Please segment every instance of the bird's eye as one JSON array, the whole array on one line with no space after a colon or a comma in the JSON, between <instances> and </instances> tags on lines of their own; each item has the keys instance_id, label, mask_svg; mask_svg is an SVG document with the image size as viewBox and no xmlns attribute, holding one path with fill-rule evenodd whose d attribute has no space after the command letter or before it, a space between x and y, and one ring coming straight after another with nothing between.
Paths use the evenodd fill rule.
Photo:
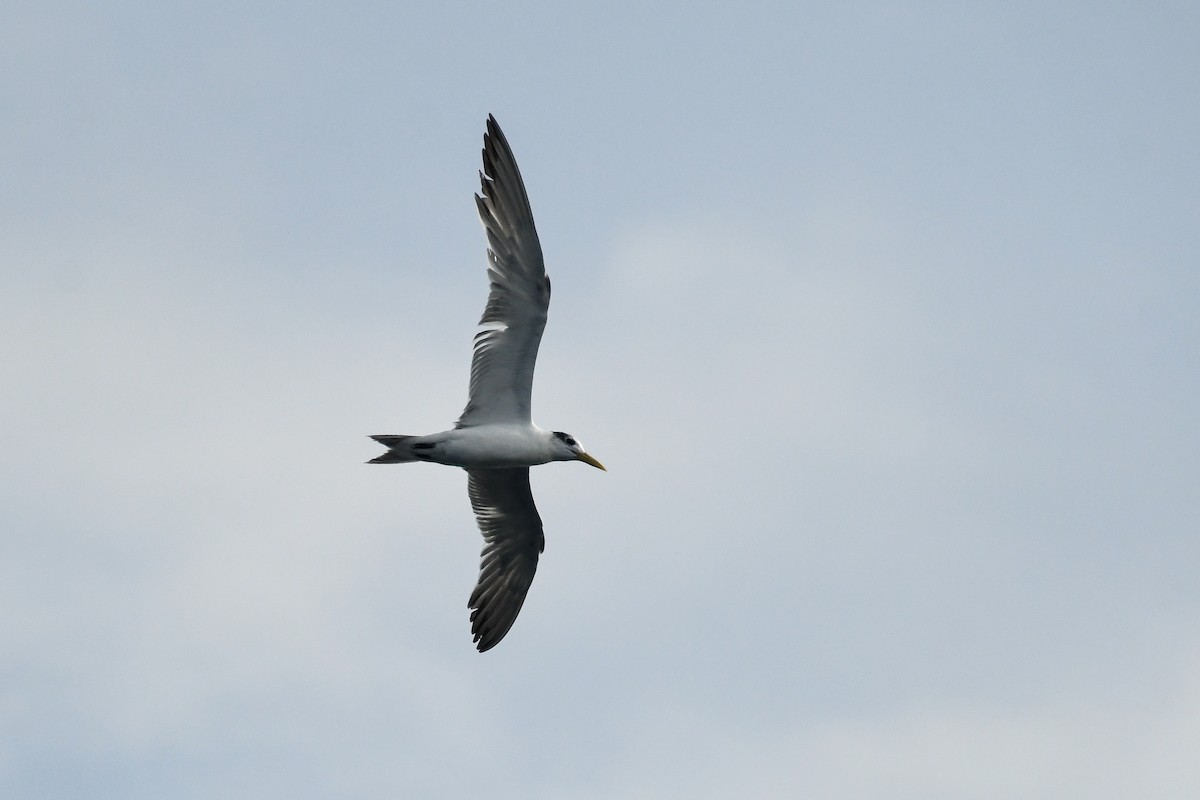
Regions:
<instances>
[{"instance_id":1,"label":"bird's eye","mask_svg":"<svg viewBox=\"0 0 1200 800\"><path fill-rule=\"evenodd\" d=\"M570 446L574 446L576 443L575 441L572 437L568 436L563 440Z\"/></svg>"}]
</instances>

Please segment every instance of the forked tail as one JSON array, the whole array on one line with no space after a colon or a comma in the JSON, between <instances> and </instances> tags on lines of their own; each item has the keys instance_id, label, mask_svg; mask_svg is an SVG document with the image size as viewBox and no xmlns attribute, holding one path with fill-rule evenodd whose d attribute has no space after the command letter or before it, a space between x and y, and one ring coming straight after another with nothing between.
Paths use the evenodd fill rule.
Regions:
<instances>
[{"instance_id":1,"label":"forked tail","mask_svg":"<svg viewBox=\"0 0 1200 800\"><path fill-rule=\"evenodd\" d=\"M409 442L418 437L410 435L374 435L369 437L390 449L386 452L366 463L406 463L420 460Z\"/></svg>"}]
</instances>

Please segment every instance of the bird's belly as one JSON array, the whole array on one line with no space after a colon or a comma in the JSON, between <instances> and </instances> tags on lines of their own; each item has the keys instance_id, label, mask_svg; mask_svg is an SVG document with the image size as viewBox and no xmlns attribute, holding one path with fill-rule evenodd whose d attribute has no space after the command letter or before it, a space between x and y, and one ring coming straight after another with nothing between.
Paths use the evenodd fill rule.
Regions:
<instances>
[{"instance_id":1,"label":"bird's belly","mask_svg":"<svg viewBox=\"0 0 1200 800\"><path fill-rule=\"evenodd\" d=\"M432 459L440 463L467 468L502 468L528 466L546 463L550 460L541 441L525 430L490 429L486 427L460 429L451 432L433 448Z\"/></svg>"}]
</instances>

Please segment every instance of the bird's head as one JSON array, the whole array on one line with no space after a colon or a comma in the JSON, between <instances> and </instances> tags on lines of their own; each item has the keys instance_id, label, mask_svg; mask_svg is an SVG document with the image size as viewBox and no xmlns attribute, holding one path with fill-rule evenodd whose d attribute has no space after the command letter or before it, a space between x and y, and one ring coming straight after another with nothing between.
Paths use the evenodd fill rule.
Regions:
<instances>
[{"instance_id":1,"label":"bird's head","mask_svg":"<svg viewBox=\"0 0 1200 800\"><path fill-rule=\"evenodd\" d=\"M555 460L578 460L597 468L606 471L605 467L596 459L587 453L581 444L569 434L557 431L552 434L551 439Z\"/></svg>"}]
</instances>

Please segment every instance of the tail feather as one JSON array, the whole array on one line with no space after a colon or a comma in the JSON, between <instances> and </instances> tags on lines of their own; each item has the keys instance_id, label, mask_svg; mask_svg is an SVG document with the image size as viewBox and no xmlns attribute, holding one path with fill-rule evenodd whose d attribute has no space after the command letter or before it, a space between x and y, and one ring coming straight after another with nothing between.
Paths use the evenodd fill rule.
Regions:
<instances>
[{"instance_id":1,"label":"tail feather","mask_svg":"<svg viewBox=\"0 0 1200 800\"><path fill-rule=\"evenodd\" d=\"M388 452L370 460L368 463L380 464L385 463L406 463L420 460L414 452L408 441L417 437L410 435L374 435L369 437L389 448Z\"/></svg>"}]
</instances>

